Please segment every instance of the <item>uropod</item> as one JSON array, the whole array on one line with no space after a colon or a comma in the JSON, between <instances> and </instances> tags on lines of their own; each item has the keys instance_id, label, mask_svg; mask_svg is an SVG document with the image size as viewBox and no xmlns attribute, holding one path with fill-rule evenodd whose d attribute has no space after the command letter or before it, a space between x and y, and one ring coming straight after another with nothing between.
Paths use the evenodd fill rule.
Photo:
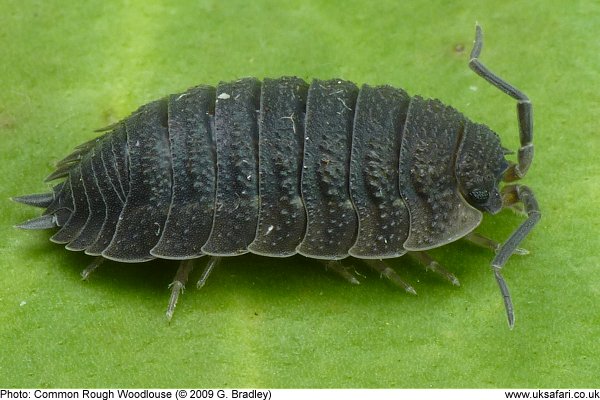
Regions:
<instances>
[{"instance_id":1,"label":"uropod","mask_svg":"<svg viewBox=\"0 0 600 400\"><path fill-rule=\"evenodd\" d=\"M249 252L270 257L286 257L298 254L320 260L354 284L359 282L339 261L349 256L364 260L366 264L412 294L416 291L383 261L408 253L457 285L457 278L431 258L426 251L463 238L495 251L492 270L504 300L509 326L514 327L513 304L501 270L512 253L525 254L518 246L541 217L532 189L516 182L525 176L533 159L532 104L526 95L487 69L479 60L482 47L482 31L478 25L468 66L482 78L516 100L520 142L516 163L505 158L510 152L501 146L498 135L485 125L472 122L455 109L437 100L408 95L404 90L387 86L361 86L340 79L304 81L295 77L259 80L246 78L213 86L201 85L142 106L129 117L102 130L102 136L81 145L59 163L45 181L59 181L50 192L13 198L18 202L46 209L42 215L17 226L26 229L59 229L49 240L96 257L82 273L84 279L105 259L129 263L148 261L157 258L182 260L172 285L167 315L170 319L196 258L208 256L208 262L197 285L202 286L220 259ZM522 209L528 216L503 244L475 232L484 212L495 214L504 208Z\"/></svg>"}]
</instances>

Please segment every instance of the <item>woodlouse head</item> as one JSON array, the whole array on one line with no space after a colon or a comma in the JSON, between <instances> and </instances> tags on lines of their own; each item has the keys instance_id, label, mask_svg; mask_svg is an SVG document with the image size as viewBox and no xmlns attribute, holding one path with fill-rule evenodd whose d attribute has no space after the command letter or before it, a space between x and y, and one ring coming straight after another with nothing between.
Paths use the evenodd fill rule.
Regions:
<instances>
[{"instance_id":1,"label":"woodlouse head","mask_svg":"<svg viewBox=\"0 0 600 400\"><path fill-rule=\"evenodd\" d=\"M462 138L456 160L456 175L460 192L469 204L480 210L495 214L502 210L502 200L499 186L505 171L509 166L509 162L504 158L505 152L500 143L499 136L486 126L481 124L467 123L465 132Z\"/></svg>"}]
</instances>

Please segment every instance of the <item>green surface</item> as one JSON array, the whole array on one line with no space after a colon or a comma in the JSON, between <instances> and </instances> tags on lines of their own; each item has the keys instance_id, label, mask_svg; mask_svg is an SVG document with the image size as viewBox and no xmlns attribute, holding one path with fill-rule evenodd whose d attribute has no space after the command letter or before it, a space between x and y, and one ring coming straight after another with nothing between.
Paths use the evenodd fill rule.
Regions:
<instances>
[{"instance_id":1,"label":"green surface","mask_svg":"<svg viewBox=\"0 0 600 400\"><path fill-rule=\"evenodd\" d=\"M600 50L600 3L594 2L499 1L468 3L437 1L407 2L303 1L298 4L276 1L198 1L162 2L126 1L1 1L0 12L0 387L7 386L129 386L403 387L598 387L600 366L599 180ZM406 295L366 270L364 283L356 288L323 271L319 264L299 257L281 260L248 256L226 260L201 291L187 290L170 325L163 316L175 264L166 262L132 265L108 263L87 282L80 282L79 273L91 259L48 242L50 232L22 232L11 225L39 214L35 209L9 202L9 196L42 191L48 187L40 181L72 147L95 136L92 130L116 121L150 100L198 84L249 76L341 77L360 83L389 83L415 94L438 98L499 132L506 146L516 150L518 139L514 101L481 80L466 67L477 20L486 32L482 61L527 93L534 102L536 159L526 181L535 190L544 216L524 245L532 254L511 259L504 270L518 314L514 331L507 329L501 297L489 268L491 253L464 243L456 243L431 252L460 278L462 286L456 289L404 258L391 263L415 286L419 296ZM522 219L507 212L485 219L480 231L502 241Z\"/></svg>"}]
</instances>

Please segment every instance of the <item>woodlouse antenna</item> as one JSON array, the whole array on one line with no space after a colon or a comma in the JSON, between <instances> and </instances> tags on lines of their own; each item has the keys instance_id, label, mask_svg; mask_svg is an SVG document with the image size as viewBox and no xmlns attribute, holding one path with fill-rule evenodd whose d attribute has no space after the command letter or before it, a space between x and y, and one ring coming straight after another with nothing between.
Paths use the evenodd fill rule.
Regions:
<instances>
[{"instance_id":1,"label":"woodlouse antenna","mask_svg":"<svg viewBox=\"0 0 600 400\"><path fill-rule=\"evenodd\" d=\"M479 58L483 45L483 35L481 27L477 24L476 27L476 35L472 52L470 56L469 67L477 74L488 82L513 98L517 100L517 113L519 125L520 147L518 151L518 163L510 165L503 178L504 182L510 182L523 178L527 172L532 162L534 153L533 141L533 122L532 105L528 97L518 89L493 73L480 62Z\"/></svg>"},{"instance_id":2,"label":"woodlouse antenna","mask_svg":"<svg viewBox=\"0 0 600 400\"><path fill-rule=\"evenodd\" d=\"M520 145L518 152L518 163L512 163L503 176L503 181L508 182L518 180L524 177L532 162L534 152L533 141L533 128L532 105L528 97L522 92L487 69L478 59L483 47L483 35L481 27L477 24L474 45L470 56L469 67L476 73L488 82L513 98L517 100L517 113L519 125ZM510 207L517 203L523 203L528 217L511 235L508 239L499 249L492 263L493 271L503 297L510 329L514 328L514 310L508 287L501 273L501 269L511 255L517 251L518 245L527 235L538 221L541 215L533 193L529 188L523 185L509 185L502 190L504 207Z\"/></svg>"}]
</instances>

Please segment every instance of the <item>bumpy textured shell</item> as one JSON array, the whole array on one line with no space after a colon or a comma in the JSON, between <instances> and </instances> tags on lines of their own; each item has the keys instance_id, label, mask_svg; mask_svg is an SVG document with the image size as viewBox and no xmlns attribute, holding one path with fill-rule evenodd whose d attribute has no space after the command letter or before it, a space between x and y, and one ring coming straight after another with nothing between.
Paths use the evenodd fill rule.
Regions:
<instances>
[{"instance_id":1,"label":"bumpy textured shell","mask_svg":"<svg viewBox=\"0 0 600 400\"><path fill-rule=\"evenodd\" d=\"M318 259L340 259L350 256L368 259L397 257L409 250L423 250L440 246L466 235L480 223L482 214L465 200L464 191L474 186L493 187L504 160L497 136L483 125L474 124L454 109L437 101L410 96L402 90L386 86L357 86L345 80L315 80L309 85L297 77L259 80L252 78L199 87L147 104L121 122L109 127L103 136L82 145L60 163L50 179L67 178L56 186L51 196L38 199L52 218L38 222L62 228L50 239L71 249L124 262L141 262L155 258L186 259L204 255L229 256L250 252L271 257L286 257L297 253Z\"/></svg>"}]
</instances>

